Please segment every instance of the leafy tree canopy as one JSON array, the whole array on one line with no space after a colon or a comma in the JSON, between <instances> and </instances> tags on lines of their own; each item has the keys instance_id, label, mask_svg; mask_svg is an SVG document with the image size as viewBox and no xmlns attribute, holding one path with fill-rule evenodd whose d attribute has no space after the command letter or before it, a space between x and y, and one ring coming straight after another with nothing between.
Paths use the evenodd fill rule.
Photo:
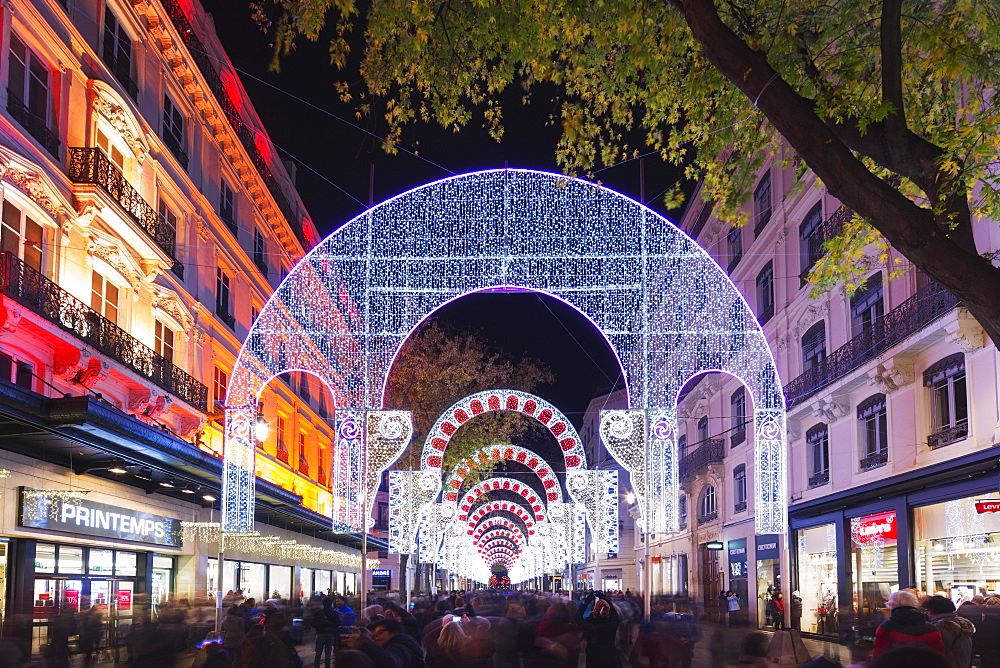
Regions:
<instances>
[{"instance_id":1,"label":"leafy tree canopy","mask_svg":"<svg viewBox=\"0 0 1000 668\"><path fill-rule=\"evenodd\" d=\"M490 389L514 389L533 392L541 385L554 383L555 377L546 365L532 358L520 358L501 348L478 332L460 330L432 320L411 336L404 345L389 375L386 397L386 407L413 411L414 435L412 443L396 465L401 469L419 469L421 451L430 428L443 412L459 400L474 393ZM444 473L450 473L458 463L467 460L478 448L499 444L520 444L536 436L537 422L514 412L498 411L482 414L467 422L453 436L444 458ZM466 479L470 483L485 475L487 468L478 468Z\"/></svg>"},{"instance_id":2,"label":"leafy tree canopy","mask_svg":"<svg viewBox=\"0 0 1000 668\"><path fill-rule=\"evenodd\" d=\"M1000 273L992 263L997 247L983 238L978 249L971 226L975 215L1000 220L996 162L1000 138L1000 113L994 99L1000 67L1000 3L969 0L673 0L654 2L641 0L378 0L366 5L361 92L339 83L341 94L369 111L378 100L389 128L384 146L391 151L410 122L435 122L454 129L482 121L497 138L503 133L502 92L518 86L527 100L540 83L554 84L559 93L556 115L563 128L557 158L567 171L585 172L652 149L686 168L689 177L703 179L702 198L715 202L715 212L734 223L742 223L758 169L765 161L778 160L803 172L810 168L833 195L856 213L841 238L827 245L832 254L814 270L812 278L823 288L842 280L853 287L860 279L859 255L866 246L884 253L888 243L962 299L995 341L1000 340ZM331 60L342 67L348 63L352 30L362 22L356 0L268 0L256 6L257 18L274 32L277 60L300 38L318 40L329 23ZM643 130L645 146L628 144L637 127ZM679 205L680 190L668 197Z\"/></svg>"}]
</instances>

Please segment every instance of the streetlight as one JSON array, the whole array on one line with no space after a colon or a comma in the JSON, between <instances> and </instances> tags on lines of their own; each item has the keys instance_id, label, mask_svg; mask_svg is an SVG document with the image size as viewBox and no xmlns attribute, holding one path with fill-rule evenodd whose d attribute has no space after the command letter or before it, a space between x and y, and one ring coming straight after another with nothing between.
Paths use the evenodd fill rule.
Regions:
<instances>
[{"instance_id":1,"label":"streetlight","mask_svg":"<svg viewBox=\"0 0 1000 668\"><path fill-rule=\"evenodd\" d=\"M258 442L263 442L267 440L269 433L269 424L263 415L258 415L255 425L255 437Z\"/></svg>"},{"instance_id":2,"label":"streetlight","mask_svg":"<svg viewBox=\"0 0 1000 668\"><path fill-rule=\"evenodd\" d=\"M632 491L628 491L625 495L625 500L627 504L631 506L635 501L635 496L633 492Z\"/></svg>"}]
</instances>

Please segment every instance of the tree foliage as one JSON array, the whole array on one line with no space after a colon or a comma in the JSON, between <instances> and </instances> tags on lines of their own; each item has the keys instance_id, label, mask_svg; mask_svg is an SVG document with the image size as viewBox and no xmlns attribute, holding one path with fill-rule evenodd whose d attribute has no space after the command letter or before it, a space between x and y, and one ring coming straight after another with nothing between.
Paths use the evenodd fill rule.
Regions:
<instances>
[{"instance_id":1,"label":"tree foliage","mask_svg":"<svg viewBox=\"0 0 1000 668\"><path fill-rule=\"evenodd\" d=\"M856 261L865 246L884 254L888 243L962 299L995 341L1000 340L1000 272L991 263L998 248L973 239L972 222L976 215L1000 220L996 159L1000 142L1000 108L994 103L1000 62L1000 4L967 0L671 0L656 2L629 0L374 0L364 18L365 51L360 55L361 91L340 83L341 94L369 110L377 100L389 128L384 146L391 151L410 122L435 122L454 129L482 121L497 138L503 133L502 92L517 86L527 101L540 83L554 84L559 93L555 114L563 129L556 156L567 171L584 173L651 149L686 168L689 178L703 179L702 198L716 202L714 212L735 223L743 223L759 166L774 159L803 173L809 170L857 216L811 276L823 288L841 281L856 285L862 270ZM355 0L275 0L259 7L258 17L271 16L278 59L300 38L320 39L324 25L331 27L330 58L339 65L348 63L351 30L361 23ZM628 144L640 127L644 145ZM679 190L667 196L679 204Z\"/></svg>"},{"instance_id":2,"label":"tree foliage","mask_svg":"<svg viewBox=\"0 0 1000 668\"><path fill-rule=\"evenodd\" d=\"M413 411L414 438L409 448L397 464L399 468L415 470L420 467L420 455L428 432L440 415L457 401L476 392L492 389L515 389L534 393L539 386L553 383L556 379L547 366L533 358L519 357L499 347L478 332L461 330L431 320L407 340L390 372L386 395L386 407ZM445 454L443 470L447 473L481 447L498 444L518 444L532 437L537 423L514 412L497 411L478 415L456 431ZM488 469L480 467L471 471L470 482L484 475Z\"/></svg>"}]
</instances>

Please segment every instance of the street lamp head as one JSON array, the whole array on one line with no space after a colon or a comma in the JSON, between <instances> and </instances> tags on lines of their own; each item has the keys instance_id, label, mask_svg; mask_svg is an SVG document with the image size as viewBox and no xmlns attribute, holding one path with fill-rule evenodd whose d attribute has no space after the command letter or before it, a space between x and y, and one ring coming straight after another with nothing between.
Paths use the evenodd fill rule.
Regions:
<instances>
[{"instance_id":1,"label":"street lamp head","mask_svg":"<svg viewBox=\"0 0 1000 668\"><path fill-rule=\"evenodd\" d=\"M262 442L266 441L269 434L269 424L266 420L263 415L259 415L255 424L255 434L257 441Z\"/></svg>"},{"instance_id":2,"label":"street lamp head","mask_svg":"<svg viewBox=\"0 0 1000 668\"><path fill-rule=\"evenodd\" d=\"M634 504L635 500L635 496L633 492L632 491L628 491L625 495L625 500L628 505Z\"/></svg>"}]
</instances>

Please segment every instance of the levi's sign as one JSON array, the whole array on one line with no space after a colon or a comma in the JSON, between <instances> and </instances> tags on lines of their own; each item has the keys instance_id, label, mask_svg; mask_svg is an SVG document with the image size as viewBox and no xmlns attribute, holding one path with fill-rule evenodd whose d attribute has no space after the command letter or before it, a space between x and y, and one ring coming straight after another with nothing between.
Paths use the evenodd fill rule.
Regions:
<instances>
[{"instance_id":1,"label":"levi's sign","mask_svg":"<svg viewBox=\"0 0 1000 668\"><path fill-rule=\"evenodd\" d=\"M857 518L856 524L852 525L853 542L858 545L864 545L881 541L895 541L897 537L895 510Z\"/></svg>"},{"instance_id":2,"label":"levi's sign","mask_svg":"<svg viewBox=\"0 0 1000 668\"><path fill-rule=\"evenodd\" d=\"M980 501L975 504L976 509L979 514L996 512L1000 512L1000 501Z\"/></svg>"},{"instance_id":3,"label":"levi's sign","mask_svg":"<svg viewBox=\"0 0 1000 668\"><path fill-rule=\"evenodd\" d=\"M19 524L23 526L100 537L174 547L180 547L182 543L180 520L115 506L84 500L27 492L22 487Z\"/></svg>"}]
</instances>

